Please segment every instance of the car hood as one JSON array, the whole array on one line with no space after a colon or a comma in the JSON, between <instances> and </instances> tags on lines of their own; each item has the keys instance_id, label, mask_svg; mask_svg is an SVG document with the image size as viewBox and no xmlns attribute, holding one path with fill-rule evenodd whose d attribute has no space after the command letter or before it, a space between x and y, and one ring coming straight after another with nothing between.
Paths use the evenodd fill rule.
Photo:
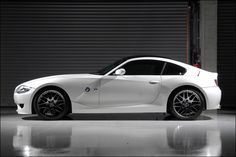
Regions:
<instances>
[{"instance_id":1,"label":"car hood","mask_svg":"<svg viewBox=\"0 0 236 157\"><path fill-rule=\"evenodd\" d=\"M21 84L22 85L31 86L29 87L38 88L36 87L40 86L44 84L46 85L47 84L55 84L55 85L60 83L62 81L66 79L67 80L72 79L93 78L98 78L102 77L100 75L88 74L67 74L63 75L57 75L44 77L28 81Z\"/></svg>"}]
</instances>

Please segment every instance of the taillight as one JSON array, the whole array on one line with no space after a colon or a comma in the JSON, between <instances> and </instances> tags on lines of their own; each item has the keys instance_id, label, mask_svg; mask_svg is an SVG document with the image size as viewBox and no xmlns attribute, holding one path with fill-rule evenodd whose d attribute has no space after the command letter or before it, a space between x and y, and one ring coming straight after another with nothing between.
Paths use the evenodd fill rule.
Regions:
<instances>
[{"instance_id":1,"label":"taillight","mask_svg":"<svg viewBox=\"0 0 236 157\"><path fill-rule=\"evenodd\" d=\"M195 63L197 64L193 64L194 67L201 68L201 64L199 63Z\"/></svg>"},{"instance_id":2,"label":"taillight","mask_svg":"<svg viewBox=\"0 0 236 157\"><path fill-rule=\"evenodd\" d=\"M214 80L216 85L218 86L218 80L216 79Z\"/></svg>"}]
</instances>

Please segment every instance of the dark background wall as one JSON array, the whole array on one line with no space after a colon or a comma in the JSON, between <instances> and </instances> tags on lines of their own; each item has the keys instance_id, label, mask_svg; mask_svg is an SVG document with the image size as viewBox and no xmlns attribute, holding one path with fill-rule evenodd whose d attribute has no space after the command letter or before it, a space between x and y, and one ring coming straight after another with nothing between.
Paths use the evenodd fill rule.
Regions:
<instances>
[{"instance_id":1,"label":"dark background wall","mask_svg":"<svg viewBox=\"0 0 236 157\"><path fill-rule=\"evenodd\" d=\"M236 96L235 98L236 92L236 76L235 78L236 70L236 63L235 65L236 59L236 2L232 0L221 0L219 1L218 2L218 57L217 55L218 60L217 67L219 75L219 83L220 87L222 90L222 99L221 103L223 108L236 108Z\"/></svg>"},{"instance_id":2,"label":"dark background wall","mask_svg":"<svg viewBox=\"0 0 236 157\"><path fill-rule=\"evenodd\" d=\"M151 0L135 1L118 0L112 1L74 1L70 0L60 1L26 1L28 0L14 1L1 1L1 106L13 106L13 91L17 84L32 79L49 75L72 73L90 73L95 71L119 58L129 55L149 54L170 57L177 60L187 62L188 44L188 14L187 12L188 4L187 0L149 1Z\"/></svg>"}]
</instances>

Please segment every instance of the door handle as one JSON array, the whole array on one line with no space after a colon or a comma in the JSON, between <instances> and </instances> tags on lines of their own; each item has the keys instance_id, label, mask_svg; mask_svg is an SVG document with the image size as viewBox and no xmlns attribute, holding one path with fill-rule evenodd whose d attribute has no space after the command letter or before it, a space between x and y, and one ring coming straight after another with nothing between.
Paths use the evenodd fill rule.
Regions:
<instances>
[{"instance_id":1,"label":"door handle","mask_svg":"<svg viewBox=\"0 0 236 157\"><path fill-rule=\"evenodd\" d=\"M150 84L159 84L161 82L157 81L149 81Z\"/></svg>"}]
</instances>

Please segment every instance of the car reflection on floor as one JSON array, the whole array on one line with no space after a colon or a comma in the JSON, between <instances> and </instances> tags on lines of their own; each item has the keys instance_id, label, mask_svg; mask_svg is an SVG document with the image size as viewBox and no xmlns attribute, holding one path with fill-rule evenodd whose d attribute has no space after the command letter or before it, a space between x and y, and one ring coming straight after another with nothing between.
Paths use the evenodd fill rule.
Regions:
<instances>
[{"instance_id":1,"label":"car reflection on floor","mask_svg":"<svg viewBox=\"0 0 236 157\"><path fill-rule=\"evenodd\" d=\"M152 155L169 155L167 156L175 155L179 156L186 155L195 156L199 155L208 156L217 156L221 155L221 144L220 133L215 123L211 123L204 124L204 122L192 121L160 121L157 123L154 121L91 121L80 121L77 123L69 121L64 122L60 121L52 121L44 123L40 123L40 126L36 121L30 124L18 125L16 133L13 137L13 145L14 149L24 156L64 155L74 156L72 155L81 156L112 156L119 155L132 156L139 155L143 156Z\"/></svg>"}]
</instances>

